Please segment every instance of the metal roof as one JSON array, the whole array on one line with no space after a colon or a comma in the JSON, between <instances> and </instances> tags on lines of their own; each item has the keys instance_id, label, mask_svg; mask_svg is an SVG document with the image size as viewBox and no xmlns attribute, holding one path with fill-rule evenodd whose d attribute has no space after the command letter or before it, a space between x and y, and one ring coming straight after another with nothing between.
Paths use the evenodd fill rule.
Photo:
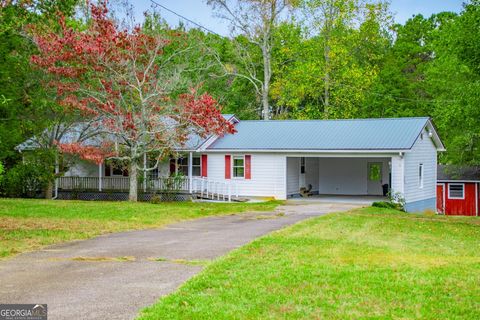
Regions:
<instances>
[{"instance_id":1,"label":"metal roof","mask_svg":"<svg viewBox=\"0 0 480 320\"><path fill-rule=\"evenodd\" d=\"M437 165L437 180L440 181L480 181L480 166L467 166L445 165Z\"/></svg>"},{"instance_id":2,"label":"metal roof","mask_svg":"<svg viewBox=\"0 0 480 320\"><path fill-rule=\"evenodd\" d=\"M206 150L407 150L411 148L424 127L430 122L428 117L420 117L416 118L355 119L349 120L299 120L241 121L235 125L237 133L224 136L219 138L209 146Z\"/></svg>"}]
</instances>

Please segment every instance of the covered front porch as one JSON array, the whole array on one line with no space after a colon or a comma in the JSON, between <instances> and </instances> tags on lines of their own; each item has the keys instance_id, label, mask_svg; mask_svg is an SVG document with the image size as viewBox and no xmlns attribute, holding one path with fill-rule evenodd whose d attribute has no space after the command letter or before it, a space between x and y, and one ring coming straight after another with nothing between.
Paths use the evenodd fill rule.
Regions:
<instances>
[{"instance_id":1,"label":"covered front porch","mask_svg":"<svg viewBox=\"0 0 480 320\"><path fill-rule=\"evenodd\" d=\"M234 201L239 200L238 187L234 181L215 180L207 177L207 161L199 154L191 152L187 152L163 161L153 170L145 170L138 175L138 192L140 200L149 200L153 195L176 194L176 197L166 197L173 200L183 200L192 198L227 201ZM128 167L115 165L114 161L106 162L96 165L86 161L79 161L63 176L56 179L54 197L67 198L77 197L87 200L128 200L127 196L130 186ZM144 168L151 166L146 156L144 162Z\"/></svg>"},{"instance_id":2,"label":"covered front porch","mask_svg":"<svg viewBox=\"0 0 480 320\"><path fill-rule=\"evenodd\" d=\"M374 157L358 156L354 157L310 156L289 157L287 159L287 175L286 180L287 194L287 198L307 198L312 199L343 202L345 201L370 203L374 201L380 201L385 199L392 186L391 161L391 157L378 156Z\"/></svg>"}]
</instances>

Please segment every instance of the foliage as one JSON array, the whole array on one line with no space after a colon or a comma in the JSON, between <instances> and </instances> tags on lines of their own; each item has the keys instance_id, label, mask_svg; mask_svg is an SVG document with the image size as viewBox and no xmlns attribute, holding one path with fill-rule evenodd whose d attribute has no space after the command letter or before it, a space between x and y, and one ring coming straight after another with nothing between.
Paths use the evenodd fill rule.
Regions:
<instances>
[{"instance_id":1,"label":"foliage","mask_svg":"<svg viewBox=\"0 0 480 320\"><path fill-rule=\"evenodd\" d=\"M34 250L49 245L74 240L91 238L103 234L114 232L160 227L173 222L210 216L217 216L235 213L254 211L269 211L275 208L280 202L270 202L249 204L245 203L194 203L188 202L164 203L160 206L147 203L138 203L60 200L54 201L23 199L0 199L0 258L8 257L22 252Z\"/></svg>"},{"instance_id":2,"label":"foliage","mask_svg":"<svg viewBox=\"0 0 480 320\"><path fill-rule=\"evenodd\" d=\"M203 271L172 294L162 298L155 304L142 312L139 319L364 319L381 318L396 319L451 319L460 318L475 319L480 317L478 283L480 275L476 270L479 262L480 231L478 219L400 213L394 210L369 207L345 213L331 214L305 221L258 239L251 243L208 265Z\"/></svg>"},{"instance_id":3,"label":"foliage","mask_svg":"<svg viewBox=\"0 0 480 320\"><path fill-rule=\"evenodd\" d=\"M372 203L372 207L382 208L393 209L398 209L398 205L392 202L382 201L377 201Z\"/></svg>"},{"instance_id":4,"label":"foliage","mask_svg":"<svg viewBox=\"0 0 480 320\"><path fill-rule=\"evenodd\" d=\"M404 211L404 207L406 203L404 196L401 192L391 192L391 190L388 194L389 202L390 203L395 206L396 209Z\"/></svg>"},{"instance_id":5,"label":"foliage","mask_svg":"<svg viewBox=\"0 0 480 320\"><path fill-rule=\"evenodd\" d=\"M41 73L33 69L30 64L30 56L36 52L36 47L25 33L23 28L28 24L35 24L39 25L48 24L54 26L58 11L62 12L65 16L70 17L76 4L77 0L55 1L3 1L0 5L0 134L0 159L8 169L16 162L20 160L19 154L13 148L34 135L42 132L58 114L48 90L41 86L44 77Z\"/></svg>"},{"instance_id":6,"label":"foliage","mask_svg":"<svg viewBox=\"0 0 480 320\"><path fill-rule=\"evenodd\" d=\"M3 182L5 170L3 165L0 161L0 190L1 190Z\"/></svg>"},{"instance_id":7,"label":"foliage","mask_svg":"<svg viewBox=\"0 0 480 320\"><path fill-rule=\"evenodd\" d=\"M383 1L374 5L360 0L323 1L303 1L306 22L302 24L284 25L277 29L278 47L273 58L279 62L274 66L279 69L272 85L272 98L276 100L279 118L289 117L307 119L330 118L351 118L360 116L367 94L379 71L379 65L390 42L386 31L390 23L386 5Z\"/></svg>"},{"instance_id":8,"label":"foliage","mask_svg":"<svg viewBox=\"0 0 480 320\"><path fill-rule=\"evenodd\" d=\"M234 53L238 62L235 67L223 61L217 56L217 62L223 66L224 76L233 76L240 77L250 82L262 107L262 118L266 120L271 119L270 96L270 88L272 77L272 53L274 41L273 35L275 29L284 16L288 15L287 9L298 5L299 0L271 0L261 1L251 0L241 1L207 0L207 4L211 5L218 15L229 23L233 35L232 42L235 48Z\"/></svg>"},{"instance_id":9,"label":"foliage","mask_svg":"<svg viewBox=\"0 0 480 320\"><path fill-rule=\"evenodd\" d=\"M92 18L85 31L77 30L67 26L65 19L60 16L60 32L33 27L32 32L40 54L32 56L32 62L54 78L48 85L57 88L58 103L67 111L74 110L82 115L85 121L93 122L103 134L103 141L100 146L95 146L78 143L59 145L63 152L80 154L83 158L99 163L108 157L130 161L130 200L137 201L137 170L146 170L139 165L145 154L156 153L160 154L156 163L151 169L155 168L162 157L184 145L190 134L194 132L204 137L212 134L221 135L234 132L233 126L222 117L216 100L206 93L199 95L193 86L186 92L178 92L183 88L177 67L170 61L188 49L184 46L181 34L173 34L167 38L164 34L152 33L137 26L130 30L122 30L108 16L108 10L104 1L97 5L91 4L90 9ZM180 50L171 50L170 43L178 41Z\"/></svg>"},{"instance_id":10,"label":"foliage","mask_svg":"<svg viewBox=\"0 0 480 320\"><path fill-rule=\"evenodd\" d=\"M45 165L39 162L29 162L25 163L21 163L17 164L6 172L3 185L6 195L10 197L21 197L34 198L39 196L45 188L54 178L53 170L48 170L52 168L45 168Z\"/></svg>"}]
</instances>

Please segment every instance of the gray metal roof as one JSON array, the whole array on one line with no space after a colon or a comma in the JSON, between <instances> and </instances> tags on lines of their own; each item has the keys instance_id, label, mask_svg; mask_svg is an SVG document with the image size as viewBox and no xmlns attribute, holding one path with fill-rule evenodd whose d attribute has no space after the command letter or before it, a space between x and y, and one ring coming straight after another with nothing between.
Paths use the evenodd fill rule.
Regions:
<instances>
[{"instance_id":1,"label":"gray metal roof","mask_svg":"<svg viewBox=\"0 0 480 320\"><path fill-rule=\"evenodd\" d=\"M417 118L356 119L350 120L289 120L255 121L241 121L236 124L237 133L224 136L215 141L207 150L406 150L411 148L422 130L429 122L429 117L421 117Z\"/></svg>"},{"instance_id":2,"label":"gray metal roof","mask_svg":"<svg viewBox=\"0 0 480 320\"><path fill-rule=\"evenodd\" d=\"M193 133L189 134L188 138L184 146L178 150L195 150L198 148L208 140L211 136L208 136L203 138L197 134L196 133ZM236 119L234 114L222 114L223 118L228 121L233 121L233 123L236 123L235 119Z\"/></svg>"},{"instance_id":3,"label":"gray metal roof","mask_svg":"<svg viewBox=\"0 0 480 320\"><path fill-rule=\"evenodd\" d=\"M480 166L467 166L445 165L437 165L437 180L440 181L480 181Z\"/></svg>"}]
</instances>

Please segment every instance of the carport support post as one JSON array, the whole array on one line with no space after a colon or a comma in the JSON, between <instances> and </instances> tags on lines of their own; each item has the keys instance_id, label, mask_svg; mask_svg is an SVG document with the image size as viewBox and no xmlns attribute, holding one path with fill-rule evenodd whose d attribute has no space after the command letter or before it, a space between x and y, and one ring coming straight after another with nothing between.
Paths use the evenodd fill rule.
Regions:
<instances>
[{"instance_id":1,"label":"carport support post","mask_svg":"<svg viewBox=\"0 0 480 320\"><path fill-rule=\"evenodd\" d=\"M193 154L192 152L189 152L188 167L188 175L189 189L189 193L191 194L193 190L193 181L192 176Z\"/></svg>"}]
</instances>

